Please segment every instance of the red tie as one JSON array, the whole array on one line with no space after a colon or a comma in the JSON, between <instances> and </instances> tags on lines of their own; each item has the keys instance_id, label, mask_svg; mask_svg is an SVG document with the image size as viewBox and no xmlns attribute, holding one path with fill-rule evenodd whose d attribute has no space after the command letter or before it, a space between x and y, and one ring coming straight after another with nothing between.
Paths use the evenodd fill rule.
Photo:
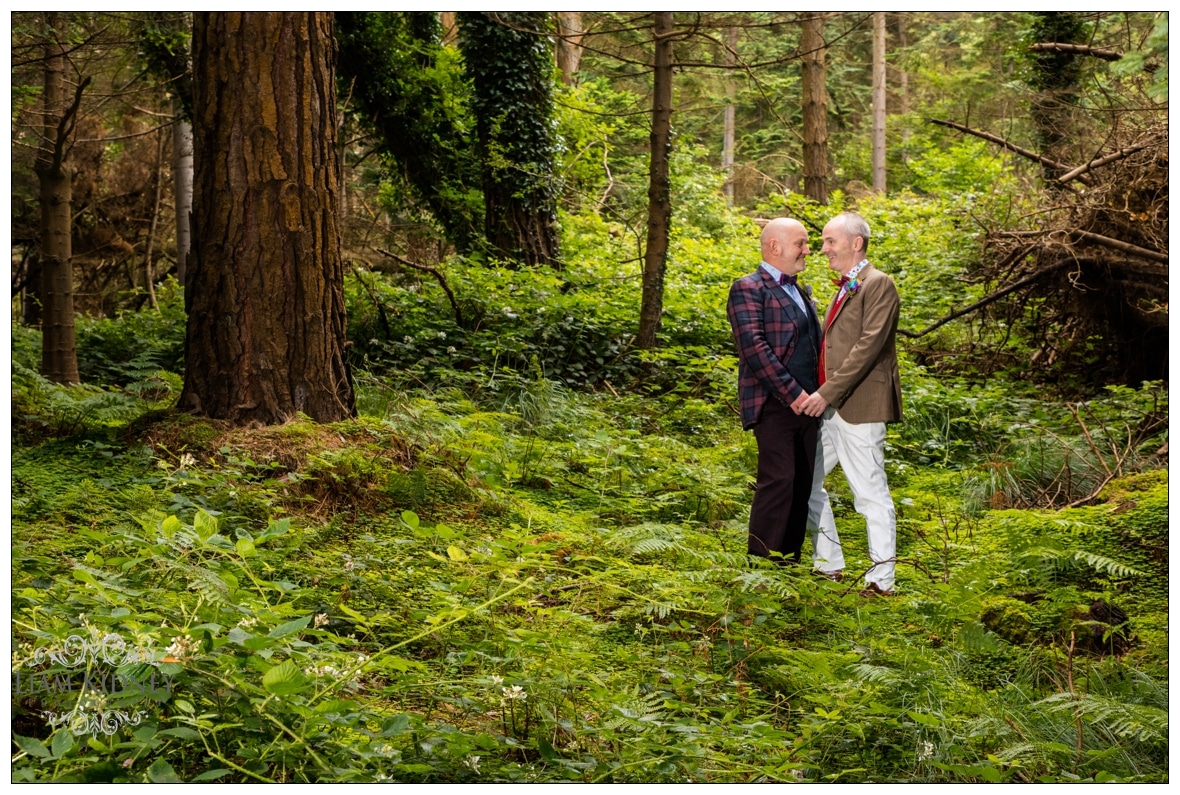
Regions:
<instances>
[{"instance_id":1,"label":"red tie","mask_svg":"<svg viewBox=\"0 0 1180 795\"><path fill-rule=\"evenodd\" d=\"M843 294L839 294L830 311L827 317L821 342L819 358L818 380L821 387L823 386L826 380L825 374L826 368L826 359L825 355L826 347L826 336L831 324L844 300L847 298L848 292L844 290ZM839 279L833 279L832 283L841 288L849 281L847 277L843 277Z\"/></svg>"}]
</instances>

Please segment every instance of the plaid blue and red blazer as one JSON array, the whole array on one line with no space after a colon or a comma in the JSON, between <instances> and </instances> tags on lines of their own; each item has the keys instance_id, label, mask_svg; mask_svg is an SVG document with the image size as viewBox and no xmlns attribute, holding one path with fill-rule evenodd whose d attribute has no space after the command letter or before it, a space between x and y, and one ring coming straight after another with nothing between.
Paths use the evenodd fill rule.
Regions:
<instances>
[{"instance_id":1,"label":"plaid blue and red blazer","mask_svg":"<svg viewBox=\"0 0 1180 795\"><path fill-rule=\"evenodd\" d=\"M784 366L792 355L800 336L795 320L800 310L788 294L764 268L759 267L757 271L735 281L731 286L727 306L727 312L733 332L739 360L739 395L743 428L748 429L757 424L763 407L772 395L788 407L804 389ZM800 285L799 290L813 322L819 323L810 297Z\"/></svg>"}]
</instances>

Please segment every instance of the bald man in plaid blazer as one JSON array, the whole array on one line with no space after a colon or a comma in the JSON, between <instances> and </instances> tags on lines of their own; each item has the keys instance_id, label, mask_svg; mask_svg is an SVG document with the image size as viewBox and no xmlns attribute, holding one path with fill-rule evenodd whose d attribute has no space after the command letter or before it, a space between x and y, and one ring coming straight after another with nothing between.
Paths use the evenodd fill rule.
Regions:
<instances>
[{"instance_id":1,"label":"bald man in plaid blazer","mask_svg":"<svg viewBox=\"0 0 1180 795\"><path fill-rule=\"evenodd\" d=\"M799 561L807 523L807 506L813 479L819 420L799 413L801 404L818 388L818 367L821 326L809 294L795 281L809 253L806 229L794 219L778 218L768 222L762 233L762 262L758 270L732 283L727 308L739 359L739 391L743 428L754 431L758 447L756 486L749 520L748 553L772 558L781 563Z\"/></svg>"}]
</instances>

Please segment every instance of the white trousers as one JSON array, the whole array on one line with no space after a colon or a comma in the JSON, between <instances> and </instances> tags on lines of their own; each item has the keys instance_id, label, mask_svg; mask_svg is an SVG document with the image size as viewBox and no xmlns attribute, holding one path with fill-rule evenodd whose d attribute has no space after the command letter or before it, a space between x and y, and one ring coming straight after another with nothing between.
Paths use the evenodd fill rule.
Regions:
<instances>
[{"instance_id":1,"label":"white trousers","mask_svg":"<svg viewBox=\"0 0 1180 795\"><path fill-rule=\"evenodd\" d=\"M816 456L814 480L808 506L808 529L813 541L815 567L826 572L843 570L845 562L828 494L823 487L823 480L837 464L841 465L854 497L855 510L866 519L869 556L875 565L866 575L866 583L876 583L882 590L893 590L895 577L896 533L896 516L885 473L883 452L886 429L884 422L854 424L846 422L830 406L824 414Z\"/></svg>"}]
</instances>

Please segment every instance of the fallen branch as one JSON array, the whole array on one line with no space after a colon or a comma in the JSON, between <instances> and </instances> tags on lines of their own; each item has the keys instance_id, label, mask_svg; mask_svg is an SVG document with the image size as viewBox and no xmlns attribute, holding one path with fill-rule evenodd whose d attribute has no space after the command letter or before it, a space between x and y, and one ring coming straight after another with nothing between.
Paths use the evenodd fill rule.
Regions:
<instances>
[{"instance_id":1,"label":"fallen branch","mask_svg":"<svg viewBox=\"0 0 1180 795\"><path fill-rule=\"evenodd\" d=\"M1169 258L1167 254L1144 248L1115 239L1094 233L1078 230L1072 232L1085 240L1125 253L1165 264L1169 263Z\"/></svg>"},{"instance_id":2,"label":"fallen branch","mask_svg":"<svg viewBox=\"0 0 1180 795\"><path fill-rule=\"evenodd\" d=\"M951 128L961 132L975 136L991 142L1044 166L1064 172L1071 171L1069 167L1033 152L992 134L976 130L950 121L928 118L927 122ZM1083 174L1076 177L1083 183L1089 185L1090 181Z\"/></svg>"},{"instance_id":3,"label":"fallen branch","mask_svg":"<svg viewBox=\"0 0 1180 795\"><path fill-rule=\"evenodd\" d=\"M1062 241L1052 239L1054 235L1062 234L1075 236L1082 240L1086 240L1130 255L1168 265L1169 259L1167 254L1144 248L1109 237L1081 230L1022 230L1020 231L1003 231L996 233L998 236L1020 238L1042 237L1049 236L1052 241L1063 245Z\"/></svg>"},{"instance_id":4,"label":"fallen branch","mask_svg":"<svg viewBox=\"0 0 1180 795\"><path fill-rule=\"evenodd\" d=\"M1086 55L1108 61L1117 61L1124 57L1122 53L1112 50L1083 45L1052 42L1053 43L1034 43L1027 48L1031 52L1047 52L1070 53L1082 55Z\"/></svg>"},{"instance_id":5,"label":"fallen branch","mask_svg":"<svg viewBox=\"0 0 1180 795\"><path fill-rule=\"evenodd\" d=\"M457 325L461 328L465 328L461 310L443 274L433 267L417 264L387 250L376 248L378 252L408 267L432 274L438 282L445 293L453 309Z\"/></svg>"},{"instance_id":6,"label":"fallen branch","mask_svg":"<svg viewBox=\"0 0 1180 795\"><path fill-rule=\"evenodd\" d=\"M1147 143L1126 148L1107 156L1095 159L1084 165L1080 166L1058 178L1058 182L1064 184L1088 172L1113 162L1115 162L1143 149L1147 148Z\"/></svg>"}]
</instances>

